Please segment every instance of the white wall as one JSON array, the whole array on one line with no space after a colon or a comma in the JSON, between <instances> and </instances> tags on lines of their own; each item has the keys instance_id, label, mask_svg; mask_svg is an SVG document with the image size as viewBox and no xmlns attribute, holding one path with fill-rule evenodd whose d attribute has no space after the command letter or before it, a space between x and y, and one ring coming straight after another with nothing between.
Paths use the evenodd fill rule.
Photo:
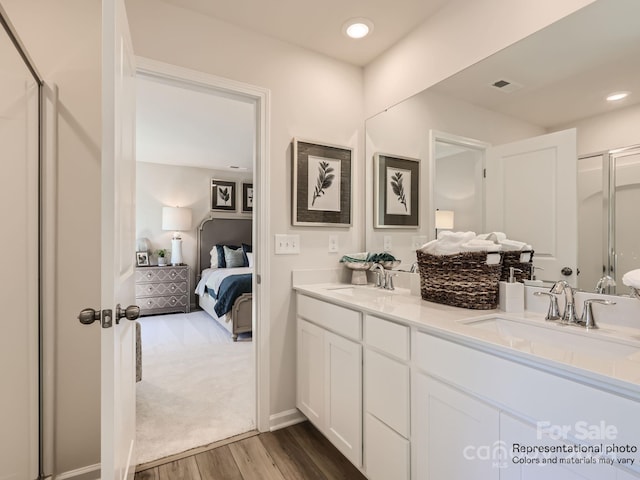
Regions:
<instances>
[{"instance_id":1,"label":"white wall","mask_svg":"<svg viewBox=\"0 0 640 480\"><path fill-rule=\"evenodd\" d=\"M242 182L252 183L252 173L242 173L191 167L182 167L144 162L137 162L136 179L136 237L147 237L151 243L153 252L161 248L171 251L171 242L172 232L162 230L162 206L178 206L192 209L192 223L190 231L181 232L184 263L191 265L191 303L195 302L194 288L197 271L197 230L203 219L210 217L210 179L215 178L236 182L238 195L236 201L239 213L241 209ZM216 217L240 217L251 218L251 214L215 212ZM153 255L151 264L157 264L157 256Z\"/></svg>"},{"instance_id":2,"label":"white wall","mask_svg":"<svg viewBox=\"0 0 640 480\"><path fill-rule=\"evenodd\" d=\"M100 329L98 325L82 326L77 319L78 312L85 307L98 307L100 303L100 232L101 104L101 2L97 0L1 0L3 5L41 74L47 81L59 85L57 189L58 193L57 246L57 284L46 286L56 291L55 328L56 356L53 374L55 379L55 448L54 469L57 474L100 462Z\"/></svg>"},{"instance_id":3,"label":"white wall","mask_svg":"<svg viewBox=\"0 0 640 480\"><path fill-rule=\"evenodd\" d=\"M269 194L272 207L269 218L272 233L295 233L300 235L302 254L295 256L274 256L271 250L270 269L265 280L270 283L271 323L270 346L271 414L295 408L295 323L291 278L291 269L336 266L340 255L327 253L329 233L338 235L340 252L359 250L363 247L362 226L363 218L361 201L354 204L353 228L291 228L291 162L290 141L295 137L355 147L355 173L354 198L362 196L362 135L363 125L362 88L362 69L247 31L188 10L149 0L128 0L127 5L135 53L141 56L271 89L270 167L272 184Z\"/></svg>"},{"instance_id":4,"label":"white wall","mask_svg":"<svg viewBox=\"0 0 640 480\"><path fill-rule=\"evenodd\" d=\"M429 19L365 68L365 111L367 118L409 97L506 47L590 3L595 0L456 0L447 4Z\"/></svg>"},{"instance_id":5,"label":"white wall","mask_svg":"<svg viewBox=\"0 0 640 480\"><path fill-rule=\"evenodd\" d=\"M608 150L640 144L640 131L638 127L640 123L640 105L636 105L625 108L621 108L601 115L587 118L553 129L555 131L576 127L578 130L577 134L578 152L579 156Z\"/></svg>"}]
</instances>

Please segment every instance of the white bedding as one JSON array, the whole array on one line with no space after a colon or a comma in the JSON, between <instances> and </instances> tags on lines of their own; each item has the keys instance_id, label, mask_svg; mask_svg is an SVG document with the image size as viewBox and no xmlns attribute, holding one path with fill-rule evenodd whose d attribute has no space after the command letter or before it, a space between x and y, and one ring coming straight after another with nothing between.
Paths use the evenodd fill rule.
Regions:
<instances>
[{"instance_id":1,"label":"white bedding","mask_svg":"<svg viewBox=\"0 0 640 480\"><path fill-rule=\"evenodd\" d=\"M200 296L204 295L205 291L205 287L214 292L217 293L220 283L226 278L231 275L236 275L240 274L253 273L253 268L249 267L239 267L237 268L217 268L213 269L211 268L203 270L201 274L201 278L196 287L195 293Z\"/></svg>"}]
</instances>

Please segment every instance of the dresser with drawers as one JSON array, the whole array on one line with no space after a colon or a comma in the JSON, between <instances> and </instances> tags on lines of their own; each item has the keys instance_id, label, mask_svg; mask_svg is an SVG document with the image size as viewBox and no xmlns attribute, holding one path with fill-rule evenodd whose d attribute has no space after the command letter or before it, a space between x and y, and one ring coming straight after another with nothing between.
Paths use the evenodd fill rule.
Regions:
<instances>
[{"instance_id":1,"label":"dresser with drawers","mask_svg":"<svg viewBox=\"0 0 640 480\"><path fill-rule=\"evenodd\" d=\"M190 313L190 267L186 264L176 266L165 266L137 267L136 272L136 302L141 310L141 315L179 312Z\"/></svg>"}]
</instances>

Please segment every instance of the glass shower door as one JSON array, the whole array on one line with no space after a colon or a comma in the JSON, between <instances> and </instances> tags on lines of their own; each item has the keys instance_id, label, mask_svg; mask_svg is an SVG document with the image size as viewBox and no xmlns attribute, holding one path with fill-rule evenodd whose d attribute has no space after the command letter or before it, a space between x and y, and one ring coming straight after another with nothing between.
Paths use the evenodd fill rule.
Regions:
<instances>
[{"instance_id":1,"label":"glass shower door","mask_svg":"<svg viewBox=\"0 0 640 480\"><path fill-rule=\"evenodd\" d=\"M610 260L612 275L616 281L618 294L628 294L628 288L622 284L622 276L628 271L640 268L640 224L638 220L640 203L640 147L632 147L613 151L610 153L612 196L612 247Z\"/></svg>"}]
</instances>

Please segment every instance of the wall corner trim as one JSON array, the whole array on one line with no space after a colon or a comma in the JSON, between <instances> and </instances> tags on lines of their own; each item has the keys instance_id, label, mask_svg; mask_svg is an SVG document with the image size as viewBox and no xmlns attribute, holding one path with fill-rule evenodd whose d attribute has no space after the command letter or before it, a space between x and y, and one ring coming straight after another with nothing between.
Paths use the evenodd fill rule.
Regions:
<instances>
[{"instance_id":1,"label":"wall corner trim","mask_svg":"<svg viewBox=\"0 0 640 480\"><path fill-rule=\"evenodd\" d=\"M271 415L269 419L270 423L269 430L272 431L278 430L295 424L300 423L306 420L306 417L296 408L292 409L281 412Z\"/></svg>"}]
</instances>

